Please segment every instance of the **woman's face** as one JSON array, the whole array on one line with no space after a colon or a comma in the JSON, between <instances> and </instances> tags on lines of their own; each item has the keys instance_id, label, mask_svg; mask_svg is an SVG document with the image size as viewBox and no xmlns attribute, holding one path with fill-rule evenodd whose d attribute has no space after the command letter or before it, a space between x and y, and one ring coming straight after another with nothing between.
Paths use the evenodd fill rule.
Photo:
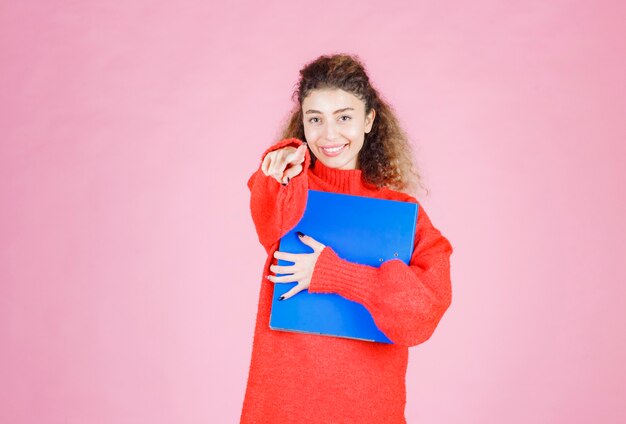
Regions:
<instances>
[{"instance_id":1,"label":"woman's face","mask_svg":"<svg viewBox=\"0 0 626 424\"><path fill-rule=\"evenodd\" d=\"M359 169L358 154L363 145L365 133L370 133L376 112L372 109L366 117L364 102L352 94L343 90L334 88L332 89L318 89L312 90L302 103L303 120L305 137L309 147L316 158L328 167L342 169Z\"/></svg>"}]
</instances>

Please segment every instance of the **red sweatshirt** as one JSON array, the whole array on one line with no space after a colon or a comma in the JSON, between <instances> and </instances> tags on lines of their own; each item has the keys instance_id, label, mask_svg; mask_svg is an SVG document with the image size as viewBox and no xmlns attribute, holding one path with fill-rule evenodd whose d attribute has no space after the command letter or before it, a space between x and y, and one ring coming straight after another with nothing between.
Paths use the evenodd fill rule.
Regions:
<instances>
[{"instance_id":1,"label":"red sweatshirt","mask_svg":"<svg viewBox=\"0 0 626 424\"><path fill-rule=\"evenodd\" d=\"M363 180L361 170L341 170L327 167L319 160L310 168L310 155L307 149L303 170L285 186L258 169L249 179L251 215L260 241L268 255L263 272L248 380L240 423L322 423L406 423L404 412L406 400L405 379L409 348L429 339L451 301L450 261L452 246L431 223L429 217L419 204L414 250L409 266L398 259L389 260L376 267L353 263L339 257L329 245L324 248L315 265L308 290L312 293L337 293L346 298L363 304L371 314L377 326L395 344L388 344L328 336L280 331L268 328L274 283L266 279L270 265L278 263L272 254L278 249L280 238L295 226L304 214L308 189L419 203L412 196L385 188L379 189ZM264 152L262 159L270 151L289 145L296 147L303 143L298 138L280 140Z\"/></svg>"}]
</instances>

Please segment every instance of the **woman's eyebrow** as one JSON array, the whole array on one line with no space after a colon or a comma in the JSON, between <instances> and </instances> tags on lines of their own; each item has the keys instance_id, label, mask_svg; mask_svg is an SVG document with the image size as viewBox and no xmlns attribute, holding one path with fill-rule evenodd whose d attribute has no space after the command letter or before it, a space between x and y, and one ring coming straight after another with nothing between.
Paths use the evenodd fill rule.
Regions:
<instances>
[{"instance_id":1,"label":"woman's eyebrow","mask_svg":"<svg viewBox=\"0 0 626 424\"><path fill-rule=\"evenodd\" d=\"M333 114L335 114L349 110L353 110L355 109L351 107L347 107L345 108L339 109L333 112ZM321 115L322 112L316 110L310 109L305 112L305 114L318 113L320 113Z\"/></svg>"}]
</instances>

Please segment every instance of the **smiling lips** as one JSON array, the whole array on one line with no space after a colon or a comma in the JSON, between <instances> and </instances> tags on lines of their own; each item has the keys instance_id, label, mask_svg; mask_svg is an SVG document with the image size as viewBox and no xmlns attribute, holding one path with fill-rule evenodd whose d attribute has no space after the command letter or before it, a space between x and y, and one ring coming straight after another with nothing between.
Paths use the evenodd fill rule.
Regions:
<instances>
[{"instance_id":1,"label":"smiling lips","mask_svg":"<svg viewBox=\"0 0 626 424\"><path fill-rule=\"evenodd\" d=\"M339 155L344 149L347 144L341 144L343 145L339 145L320 147L320 149L326 156L333 157Z\"/></svg>"}]
</instances>

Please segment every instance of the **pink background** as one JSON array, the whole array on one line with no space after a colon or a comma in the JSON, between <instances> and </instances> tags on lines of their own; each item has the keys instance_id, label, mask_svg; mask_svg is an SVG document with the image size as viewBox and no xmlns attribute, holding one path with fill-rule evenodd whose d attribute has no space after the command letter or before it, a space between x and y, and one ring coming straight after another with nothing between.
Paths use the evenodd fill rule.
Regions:
<instances>
[{"instance_id":1,"label":"pink background","mask_svg":"<svg viewBox=\"0 0 626 424\"><path fill-rule=\"evenodd\" d=\"M344 52L360 54L374 83L396 110L415 147L431 195L420 199L435 224L452 243L453 303L431 340L410 350L406 415L409 423L612 423L626 422L626 310L625 266L626 40L624 2L549 1L493 2L230 2L228 6L207 2L106 1L3 2L0 8L0 338L0 423L238 423L247 376L264 254L250 218L246 182L289 111L291 94L301 65L323 53Z\"/></svg>"}]
</instances>

